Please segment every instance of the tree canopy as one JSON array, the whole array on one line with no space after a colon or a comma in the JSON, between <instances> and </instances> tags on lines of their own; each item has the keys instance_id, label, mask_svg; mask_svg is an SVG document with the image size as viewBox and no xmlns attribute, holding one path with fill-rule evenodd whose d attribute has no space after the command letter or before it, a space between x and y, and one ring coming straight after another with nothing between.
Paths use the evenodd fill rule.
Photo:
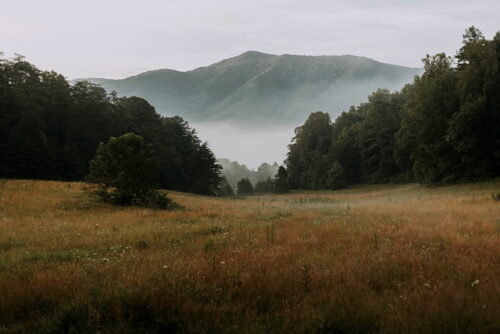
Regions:
<instances>
[{"instance_id":1,"label":"tree canopy","mask_svg":"<svg viewBox=\"0 0 500 334\"><path fill-rule=\"evenodd\" d=\"M288 173L284 166L280 166L276 175L274 179L274 191L277 193L285 193L289 191L289 182Z\"/></svg>"},{"instance_id":2,"label":"tree canopy","mask_svg":"<svg viewBox=\"0 0 500 334\"><path fill-rule=\"evenodd\" d=\"M381 89L369 96L368 101L343 113L332 123L328 114L321 112L312 113L304 124L296 129L296 134L290 145L286 163L292 188L313 189L335 189L360 182L371 183L403 182L413 180L430 185L482 180L500 176L500 32L492 40L488 40L474 27L470 27L463 36L463 46L453 59L442 53L423 58L424 73L397 93Z\"/></svg>"},{"instance_id":3,"label":"tree canopy","mask_svg":"<svg viewBox=\"0 0 500 334\"><path fill-rule=\"evenodd\" d=\"M254 192L254 188L252 184L248 178L242 178L237 184L237 191L238 195L252 195Z\"/></svg>"},{"instance_id":4,"label":"tree canopy","mask_svg":"<svg viewBox=\"0 0 500 334\"><path fill-rule=\"evenodd\" d=\"M142 137L129 132L119 137L112 137L105 143L100 143L97 149L95 157L90 163L90 170L86 180L95 187L90 188L103 200L122 205L131 205L131 204L166 208L168 204L168 199L157 191L159 175L159 160L152 144L148 144Z\"/></svg>"},{"instance_id":5,"label":"tree canopy","mask_svg":"<svg viewBox=\"0 0 500 334\"><path fill-rule=\"evenodd\" d=\"M137 97L117 97L115 93L108 94L103 88L85 81L70 84L63 76L54 72L41 71L22 57L11 59L0 57L0 160L0 177L63 180L82 180L89 171L89 162L93 158L99 143L126 133L132 132L144 138L146 142L152 145L159 159L159 176L158 183L160 187L209 195L217 193L221 168L208 146L200 141L195 132L181 117L161 117L145 99Z\"/></svg>"}]
</instances>

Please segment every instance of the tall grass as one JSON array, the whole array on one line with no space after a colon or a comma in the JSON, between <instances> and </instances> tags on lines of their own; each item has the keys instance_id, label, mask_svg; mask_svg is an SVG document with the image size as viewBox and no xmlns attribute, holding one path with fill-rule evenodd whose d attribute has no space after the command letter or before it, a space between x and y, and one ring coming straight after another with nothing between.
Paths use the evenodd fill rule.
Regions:
<instances>
[{"instance_id":1,"label":"tall grass","mask_svg":"<svg viewBox=\"0 0 500 334\"><path fill-rule=\"evenodd\" d=\"M120 208L91 201L81 190L81 183L21 181L3 181L0 192L0 333L140 333L144 332L179 333L401 333L500 333L500 207L490 194L499 190L499 183L481 183L430 189L416 185L368 186L334 192L304 192L285 195L254 196L236 201L177 193L169 194L184 210L163 211L132 207Z\"/></svg>"}]
</instances>

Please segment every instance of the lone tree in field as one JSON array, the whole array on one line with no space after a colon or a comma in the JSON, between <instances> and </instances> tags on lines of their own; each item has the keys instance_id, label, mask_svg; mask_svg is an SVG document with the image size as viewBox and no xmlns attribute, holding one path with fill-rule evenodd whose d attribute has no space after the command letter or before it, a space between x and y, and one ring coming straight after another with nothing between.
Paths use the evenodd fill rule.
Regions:
<instances>
[{"instance_id":1,"label":"lone tree in field","mask_svg":"<svg viewBox=\"0 0 500 334\"><path fill-rule=\"evenodd\" d=\"M254 189L252 184L248 178L242 178L237 184L237 191L238 195L250 195L254 193Z\"/></svg>"},{"instance_id":2,"label":"lone tree in field","mask_svg":"<svg viewBox=\"0 0 500 334\"><path fill-rule=\"evenodd\" d=\"M160 208L167 208L170 199L156 190L159 171L159 161L152 145L147 143L142 137L132 133L128 133L119 137L111 137L107 143L100 142L95 157L90 163L90 171L86 181L94 186L89 189L104 201L122 205L133 205L150 206Z\"/></svg>"}]
</instances>

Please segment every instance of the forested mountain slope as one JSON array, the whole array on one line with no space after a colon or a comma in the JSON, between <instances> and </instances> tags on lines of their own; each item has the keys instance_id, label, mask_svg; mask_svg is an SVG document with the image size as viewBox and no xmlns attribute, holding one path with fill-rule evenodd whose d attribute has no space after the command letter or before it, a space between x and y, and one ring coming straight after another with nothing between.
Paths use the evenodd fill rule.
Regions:
<instances>
[{"instance_id":1,"label":"forested mountain slope","mask_svg":"<svg viewBox=\"0 0 500 334\"><path fill-rule=\"evenodd\" d=\"M367 58L347 55L341 56L318 56L274 55L251 51L206 67L201 67L191 71L183 72L166 69L152 71L120 80L113 80L94 78L88 80L101 85L109 91L114 90L121 96L140 96L148 100L162 115L179 115L193 121L227 120L248 123L266 124L302 121L311 111L322 110L335 114L347 109L352 105L364 101L369 94L378 88L399 89L422 70L381 63Z\"/></svg>"}]
</instances>

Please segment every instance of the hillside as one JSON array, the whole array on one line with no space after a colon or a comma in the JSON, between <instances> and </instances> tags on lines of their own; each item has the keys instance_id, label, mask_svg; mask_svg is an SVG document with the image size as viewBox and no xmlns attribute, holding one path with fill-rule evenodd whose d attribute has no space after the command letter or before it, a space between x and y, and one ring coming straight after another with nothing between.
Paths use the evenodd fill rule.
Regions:
<instances>
[{"instance_id":1,"label":"hillside","mask_svg":"<svg viewBox=\"0 0 500 334\"><path fill-rule=\"evenodd\" d=\"M367 58L347 55L339 56L319 56L273 55L252 51L248 51L238 56L221 61L212 65L185 72L166 69L156 70L119 80L92 78L88 80L101 85L109 91L114 90L123 96L139 96L148 100L163 115L179 115L191 121L214 121L227 120L248 123L284 123L296 124L312 111L321 110L329 112L334 115L365 100L369 94L379 88L400 89L404 83L410 82L414 75L421 73L420 69L404 67L381 63Z\"/></svg>"}]
</instances>

